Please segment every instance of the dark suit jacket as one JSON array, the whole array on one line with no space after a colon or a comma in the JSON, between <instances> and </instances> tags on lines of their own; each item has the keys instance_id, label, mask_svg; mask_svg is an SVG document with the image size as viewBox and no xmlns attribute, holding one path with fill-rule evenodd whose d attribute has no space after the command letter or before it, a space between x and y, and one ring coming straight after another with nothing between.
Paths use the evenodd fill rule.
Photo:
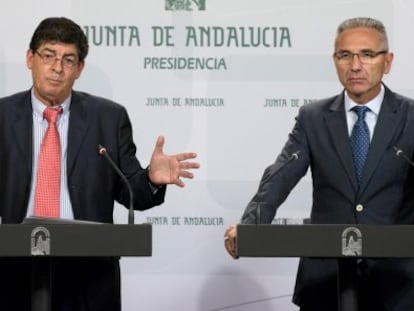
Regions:
<instances>
[{"instance_id":1,"label":"dark suit jacket","mask_svg":"<svg viewBox=\"0 0 414 311\"><path fill-rule=\"evenodd\" d=\"M104 145L115 163L119 166L130 182L134 192L134 209L144 210L163 203L166 187L162 188L154 195L150 187L146 169L142 168L135 155L136 148L133 142L131 124L125 108L106 99L79 92L73 92L70 110L67 155L67 174L69 191L75 219L112 223L114 200L126 206L129 204L129 194L126 186L106 160L98 152L98 144ZM33 122L30 90L0 99L0 214L3 223L20 223L26 215L32 176ZM87 301L91 310L117 310L120 304L119 287L119 264L117 259L105 259L103 263L95 263L80 268L80 265L88 260L77 260L70 268L57 262L55 267L61 266L63 271L71 271L53 284L54 288L61 282L64 294L56 292L56 296L69 294L72 282L74 287L84 287L85 291L73 295L84 296L75 298ZM16 265L17 270L24 271L20 266ZM78 279L70 279L74 273ZM13 307L13 310L25 310L21 308Z\"/></svg>"},{"instance_id":2,"label":"dark suit jacket","mask_svg":"<svg viewBox=\"0 0 414 311\"><path fill-rule=\"evenodd\" d=\"M259 189L247 207L242 218L242 223L256 223L257 205L261 206L261 222L271 223L277 209L284 201L291 190L310 167L313 181L313 199L310 219L313 224L338 224L342 223L379 224L414 224L414 177L413 170L405 160L396 156L393 146L397 146L412 158L414 150L414 101L394 93L385 86L385 96L376 124L360 186L358 185L354 169L344 107L344 94L323 100L301 107L294 127L285 146L275 162L265 170ZM336 286L336 264L329 260L301 259L298 272L294 298L294 302L301 305L311 304L318 300L322 302L335 294ZM404 310L397 307L408 296L414 304L412 289L414 278L414 267L408 260L403 263L393 263L394 275L400 275L399 282L395 289L394 278L385 282L380 273L375 274L382 281L374 282L376 287L381 287L375 294L392 310ZM291 154L299 150L300 154L298 159L282 167ZM378 270L378 262L370 261L370 269ZM363 211L355 210L358 203L363 205ZM371 274L367 273L369 282Z\"/></svg>"}]
</instances>

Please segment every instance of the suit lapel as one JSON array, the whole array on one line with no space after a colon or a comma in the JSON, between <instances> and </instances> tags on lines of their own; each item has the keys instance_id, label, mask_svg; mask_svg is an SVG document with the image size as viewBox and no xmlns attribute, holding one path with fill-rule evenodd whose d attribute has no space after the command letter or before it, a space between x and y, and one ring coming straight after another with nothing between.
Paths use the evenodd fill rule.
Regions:
<instances>
[{"instance_id":1,"label":"suit lapel","mask_svg":"<svg viewBox=\"0 0 414 311\"><path fill-rule=\"evenodd\" d=\"M351 182L354 188L357 189L358 185L356 178L352 157L352 154L350 146L348 131L344 107L344 97L343 92L341 95L336 97L331 106L329 113L325 117L327 127L333 142L334 147L347 175Z\"/></svg>"},{"instance_id":2,"label":"suit lapel","mask_svg":"<svg viewBox=\"0 0 414 311\"><path fill-rule=\"evenodd\" d=\"M32 165L33 143L33 114L31 104L31 95L30 91L25 94L22 101L18 102L14 105L15 108L13 116L11 116L13 130L15 137L15 141L17 146L20 150L22 154L25 159L24 163L28 169L28 173L31 174L32 172Z\"/></svg>"},{"instance_id":3,"label":"suit lapel","mask_svg":"<svg viewBox=\"0 0 414 311\"><path fill-rule=\"evenodd\" d=\"M402 109L400 107L394 99L392 93L386 88L385 96L379 113L370 147L363 174L361 181L360 191L362 192L368 184L370 179L386 149L388 148L393 137L403 117Z\"/></svg>"},{"instance_id":4,"label":"suit lapel","mask_svg":"<svg viewBox=\"0 0 414 311\"><path fill-rule=\"evenodd\" d=\"M72 99L70 109L69 129L68 134L68 140L67 163L67 172L69 178L73 170L75 162L87 132L88 128L88 116L83 99L77 92L72 92Z\"/></svg>"}]
</instances>

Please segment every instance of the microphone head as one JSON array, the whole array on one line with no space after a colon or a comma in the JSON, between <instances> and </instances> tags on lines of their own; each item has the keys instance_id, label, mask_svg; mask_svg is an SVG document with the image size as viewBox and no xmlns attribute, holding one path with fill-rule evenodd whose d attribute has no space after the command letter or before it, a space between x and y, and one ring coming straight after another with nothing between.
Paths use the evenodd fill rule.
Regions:
<instances>
[{"instance_id":1,"label":"microphone head","mask_svg":"<svg viewBox=\"0 0 414 311\"><path fill-rule=\"evenodd\" d=\"M395 152L396 156L400 156L403 152L403 151L395 146L393 146L393 148Z\"/></svg>"},{"instance_id":2,"label":"microphone head","mask_svg":"<svg viewBox=\"0 0 414 311\"><path fill-rule=\"evenodd\" d=\"M107 151L106 148L99 144L98 147L98 151L100 155L104 155Z\"/></svg>"},{"instance_id":3,"label":"microphone head","mask_svg":"<svg viewBox=\"0 0 414 311\"><path fill-rule=\"evenodd\" d=\"M299 157L299 155L301 151L299 150L297 151L293 153L292 152L292 156L296 161Z\"/></svg>"}]
</instances>

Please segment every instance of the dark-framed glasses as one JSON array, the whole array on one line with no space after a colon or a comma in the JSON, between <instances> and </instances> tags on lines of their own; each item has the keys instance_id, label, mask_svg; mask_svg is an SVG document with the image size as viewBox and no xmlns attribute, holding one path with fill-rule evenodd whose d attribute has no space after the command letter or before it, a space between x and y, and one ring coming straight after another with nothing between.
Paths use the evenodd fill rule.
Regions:
<instances>
[{"instance_id":1,"label":"dark-framed glasses","mask_svg":"<svg viewBox=\"0 0 414 311\"><path fill-rule=\"evenodd\" d=\"M78 60L76 56L72 55L67 55L60 58L57 57L56 54L49 52L42 52L35 51L35 55L36 53L41 59L44 64L49 65L54 65L57 61L61 61L62 66L69 69L69 68L73 68L78 65Z\"/></svg>"},{"instance_id":2,"label":"dark-framed glasses","mask_svg":"<svg viewBox=\"0 0 414 311\"><path fill-rule=\"evenodd\" d=\"M380 55L388 53L388 50L372 51L374 50L364 50L357 53L353 53L349 51L338 51L333 54L335 58L339 64L350 64L353 60L355 55L356 56L357 56L360 62L364 64L371 64L375 63L375 59Z\"/></svg>"}]
</instances>

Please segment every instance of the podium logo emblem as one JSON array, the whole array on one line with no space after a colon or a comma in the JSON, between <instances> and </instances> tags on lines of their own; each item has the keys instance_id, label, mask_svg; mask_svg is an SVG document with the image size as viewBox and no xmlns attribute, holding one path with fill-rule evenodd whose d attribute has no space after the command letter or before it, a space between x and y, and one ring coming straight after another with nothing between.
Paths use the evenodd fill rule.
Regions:
<instances>
[{"instance_id":1,"label":"podium logo emblem","mask_svg":"<svg viewBox=\"0 0 414 311\"><path fill-rule=\"evenodd\" d=\"M342 255L347 256L361 256L362 254L362 235L361 231L357 228L353 227L348 227L343 231L342 236Z\"/></svg>"},{"instance_id":2,"label":"podium logo emblem","mask_svg":"<svg viewBox=\"0 0 414 311\"><path fill-rule=\"evenodd\" d=\"M36 227L32 230L31 235L31 255L36 256L41 256L50 255L50 234L49 230L44 227Z\"/></svg>"}]
</instances>

